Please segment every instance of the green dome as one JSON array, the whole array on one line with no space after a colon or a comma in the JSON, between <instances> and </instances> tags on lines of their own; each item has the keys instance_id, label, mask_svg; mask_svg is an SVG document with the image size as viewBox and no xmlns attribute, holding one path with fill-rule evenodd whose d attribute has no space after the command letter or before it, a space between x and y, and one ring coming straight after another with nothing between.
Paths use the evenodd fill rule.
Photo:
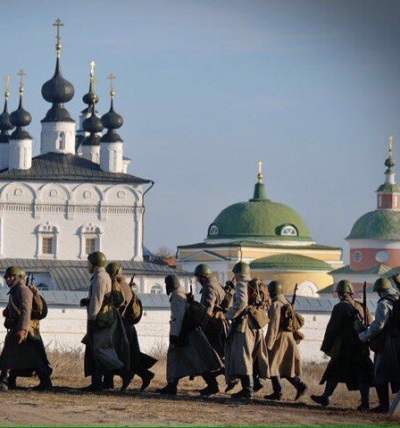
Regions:
<instances>
[{"instance_id":1,"label":"green dome","mask_svg":"<svg viewBox=\"0 0 400 428\"><path fill-rule=\"evenodd\" d=\"M304 221L298 213L289 207L279 203L275 203L265 197L266 196L263 183L257 183L255 188L254 197L250 201L233 204L224 209L216 218L213 223L209 226L207 240L232 239L265 240L300 241L312 241L309 230Z\"/></svg>"},{"instance_id":2,"label":"green dome","mask_svg":"<svg viewBox=\"0 0 400 428\"><path fill-rule=\"evenodd\" d=\"M288 253L285 253L266 257L254 260L250 265L251 269L258 270L273 270L278 269L282 270L305 271L331 271L332 269L331 265L323 261L306 256Z\"/></svg>"},{"instance_id":3,"label":"green dome","mask_svg":"<svg viewBox=\"0 0 400 428\"><path fill-rule=\"evenodd\" d=\"M352 229L350 234L346 239L350 240L353 239L371 239L394 240L400 240L400 211L396 210L375 210L365 214L356 221Z\"/></svg>"}]
</instances>

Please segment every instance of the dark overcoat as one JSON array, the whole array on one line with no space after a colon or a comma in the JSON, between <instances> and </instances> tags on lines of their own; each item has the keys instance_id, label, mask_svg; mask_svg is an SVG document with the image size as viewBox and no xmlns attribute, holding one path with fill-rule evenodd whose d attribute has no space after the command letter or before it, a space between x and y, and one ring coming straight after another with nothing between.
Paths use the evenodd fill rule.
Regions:
<instances>
[{"instance_id":1,"label":"dark overcoat","mask_svg":"<svg viewBox=\"0 0 400 428\"><path fill-rule=\"evenodd\" d=\"M124 297L124 302L120 309L123 323L129 344L130 356L130 369L132 373L139 374L153 366L158 360L146 354L141 352L136 329L130 318L124 316L124 310L134 297L132 289L124 277L120 277L117 279Z\"/></svg>"},{"instance_id":2,"label":"dark overcoat","mask_svg":"<svg viewBox=\"0 0 400 428\"><path fill-rule=\"evenodd\" d=\"M362 319L364 319L364 311L361 303L357 302L351 297L347 295L344 299L334 306L329 320L321 347L321 351L331 357L320 384L330 380L345 384L349 390L358 390L360 382L373 384L373 364L370 358L367 346L361 342L353 326L357 312ZM372 318L368 311L369 324L372 320Z\"/></svg>"},{"instance_id":3,"label":"dark overcoat","mask_svg":"<svg viewBox=\"0 0 400 428\"><path fill-rule=\"evenodd\" d=\"M384 335L384 345L382 350L374 354L374 372L376 384L382 384L391 383L392 392L398 392L400 388L400 337L399 326L392 325L393 309L394 304L392 300L399 300L399 294L392 288L382 293L382 296L378 302L375 314L375 318L368 330L361 334L362 340L367 341L381 333Z\"/></svg>"},{"instance_id":4,"label":"dark overcoat","mask_svg":"<svg viewBox=\"0 0 400 428\"><path fill-rule=\"evenodd\" d=\"M33 297L33 293L25 284L25 280L21 280L19 283L11 287L9 294L9 302L4 312L8 331L6 336L3 350L0 357L0 365L2 369L21 370L30 373L39 368L47 368L50 375L52 373L46 354L45 348L40 333L38 320L31 320L31 316ZM25 330L27 334L25 340L20 344L17 343L16 334L20 330Z\"/></svg>"},{"instance_id":5,"label":"dark overcoat","mask_svg":"<svg viewBox=\"0 0 400 428\"><path fill-rule=\"evenodd\" d=\"M201 296L200 303L207 309L207 313L212 317L212 322L209 322L207 326L204 330L206 336L211 345L217 352L221 358L224 358L224 348L229 327L228 322L225 318L222 309L222 303L225 296L225 292L218 280L215 273L208 278L201 291Z\"/></svg>"},{"instance_id":6,"label":"dark overcoat","mask_svg":"<svg viewBox=\"0 0 400 428\"><path fill-rule=\"evenodd\" d=\"M170 343L167 354L167 381L170 383L187 376L198 376L210 371L219 370L222 366L222 362L217 353L210 344L200 327L190 330L186 332L182 332L182 327L185 314L189 309L189 304L182 286L177 286L172 290L170 299L171 307L170 336L180 337L180 343L178 346Z\"/></svg>"}]
</instances>

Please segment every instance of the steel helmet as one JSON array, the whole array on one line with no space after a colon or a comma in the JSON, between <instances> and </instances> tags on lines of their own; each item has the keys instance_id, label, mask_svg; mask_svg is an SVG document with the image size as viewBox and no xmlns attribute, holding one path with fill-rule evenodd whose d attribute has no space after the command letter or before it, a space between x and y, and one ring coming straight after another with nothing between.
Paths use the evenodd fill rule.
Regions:
<instances>
[{"instance_id":1,"label":"steel helmet","mask_svg":"<svg viewBox=\"0 0 400 428\"><path fill-rule=\"evenodd\" d=\"M349 293L350 294L354 294L354 290L352 285L350 281L346 280L340 280L337 285L336 289L336 293L341 294Z\"/></svg>"},{"instance_id":2,"label":"steel helmet","mask_svg":"<svg viewBox=\"0 0 400 428\"><path fill-rule=\"evenodd\" d=\"M378 292L385 291L393 287L389 279L387 278L380 278L376 280L374 284L373 291Z\"/></svg>"},{"instance_id":3,"label":"steel helmet","mask_svg":"<svg viewBox=\"0 0 400 428\"><path fill-rule=\"evenodd\" d=\"M207 264L201 264L197 265L194 271L194 275L200 277L207 277L211 275L212 273L210 266Z\"/></svg>"},{"instance_id":4,"label":"steel helmet","mask_svg":"<svg viewBox=\"0 0 400 428\"><path fill-rule=\"evenodd\" d=\"M268 290L271 295L275 295L282 294L283 292L283 288L280 282L278 281L272 280L268 285Z\"/></svg>"},{"instance_id":5,"label":"steel helmet","mask_svg":"<svg viewBox=\"0 0 400 428\"><path fill-rule=\"evenodd\" d=\"M94 266L99 267L103 267L105 266L107 262L106 257L103 252L97 251L96 251L89 254L88 257L89 262Z\"/></svg>"},{"instance_id":6,"label":"steel helmet","mask_svg":"<svg viewBox=\"0 0 400 428\"><path fill-rule=\"evenodd\" d=\"M16 266L10 266L5 270L4 277L5 278L13 276L16 277L25 277L26 275L25 271L20 268Z\"/></svg>"},{"instance_id":7,"label":"steel helmet","mask_svg":"<svg viewBox=\"0 0 400 428\"><path fill-rule=\"evenodd\" d=\"M112 262L107 264L106 269L107 273L112 277L117 277L122 275L122 268L120 264L116 262Z\"/></svg>"},{"instance_id":8,"label":"steel helmet","mask_svg":"<svg viewBox=\"0 0 400 428\"><path fill-rule=\"evenodd\" d=\"M233 273L236 274L246 275L250 275L250 265L244 262L239 262L235 264L232 270Z\"/></svg>"}]
</instances>

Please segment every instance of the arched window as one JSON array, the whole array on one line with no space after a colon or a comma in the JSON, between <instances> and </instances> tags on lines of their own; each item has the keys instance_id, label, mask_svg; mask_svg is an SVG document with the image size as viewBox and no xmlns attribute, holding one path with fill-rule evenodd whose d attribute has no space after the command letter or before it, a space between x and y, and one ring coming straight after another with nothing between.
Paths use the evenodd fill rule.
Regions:
<instances>
[{"instance_id":1,"label":"arched window","mask_svg":"<svg viewBox=\"0 0 400 428\"><path fill-rule=\"evenodd\" d=\"M162 294L162 289L161 285L157 284L153 286L152 285L150 292L152 294Z\"/></svg>"},{"instance_id":2,"label":"arched window","mask_svg":"<svg viewBox=\"0 0 400 428\"><path fill-rule=\"evenodd\" d=\"M281 235L284 236L297 236L297 231L295 227L291 225L284 225L281 230Z\"/></svg>"},{"instance_id":3,"label":"arched window","mask_svg":"<svg viewBox=\"0 0 400 428\"><path fill-rule=\"evenodd\" d=\"M63 132L60 132L59 136L58 147L60 150L65 150L65 132L61 131Z\"/></svg>"}]
</instances>

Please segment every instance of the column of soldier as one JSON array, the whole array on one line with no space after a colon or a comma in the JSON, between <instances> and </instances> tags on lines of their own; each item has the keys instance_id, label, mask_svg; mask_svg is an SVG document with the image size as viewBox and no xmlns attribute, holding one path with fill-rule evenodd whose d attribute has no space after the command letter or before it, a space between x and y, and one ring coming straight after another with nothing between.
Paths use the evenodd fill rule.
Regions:
<instances>
[{"instance_id":1,"label":"column of soldier","mask_svg":"<svg viewBox=\"0 0 400 428\"><path fill-rule=\"evenodd\" d=\"M176 395L180 378L201 376L207 385L198 392L205 397L221 392L217 377L224 374L227 394L238 385L242 388L230 396L237 400L251 400L254 393L263 389L266 378L272 381L273 393L264 396L266 400L280 401L282 397L282 379L286 379L296 390L295 401L303 396L309 388L301 379L302 364L297 344L303 337L293 321L298 315L283 294L282 285L276 280L267 285L258 278L252 278L249 265L241 261L233 267L234 278L223 287L207 264L199 264L193 273L202 287L200 303L195 301L192 293L186 293L177 275L165 276L166 293L170 296L171 312L169 343L167 358L167 385L155 391L163 395ZM356 410L383 413L389 412L389 384L393 393L400 390L400 308L399 295L388 278L379 278L373 286L379 297L374 320L362 304L353 299L354 290L351 283L345 280L339 281L336 291L340 302L333 309L324 337L321 350L331 358L320 383L326 385L323 395L310 395L313 401L325 407L329 405L334 391L339 383L344 383L349 390L359 390L362 402ZM85 345L84 372L92 381L85 391L99 391L114 388L114 375L122 378L122 390L126 390L135 374L142 379L141 391L146 390L155 374L149 370L158 360L141 352L135 325L140 319L142 310L140 300L126 280L118 263L107 263L105 255L97 251L88 255L88 269L92 275L88 298L82 299L81 306L87 307L87 332L82 341ZM15 265L6 269L4 277L9 288L9 303L3 312L7 333L0 359L1 374L0 383L2 390L16 389L16 377L37 375L40 383L32 389L40 391L52 390L51 369L39 330L39 321L47 310L35 287L27 286L26 273ZM370 386L375 386L379 400L379 406L369 409ZM374 362L370 359L369 347L375 351ZM399 286L400 276L391 279Z\"/></svg>"}]
</instances>

